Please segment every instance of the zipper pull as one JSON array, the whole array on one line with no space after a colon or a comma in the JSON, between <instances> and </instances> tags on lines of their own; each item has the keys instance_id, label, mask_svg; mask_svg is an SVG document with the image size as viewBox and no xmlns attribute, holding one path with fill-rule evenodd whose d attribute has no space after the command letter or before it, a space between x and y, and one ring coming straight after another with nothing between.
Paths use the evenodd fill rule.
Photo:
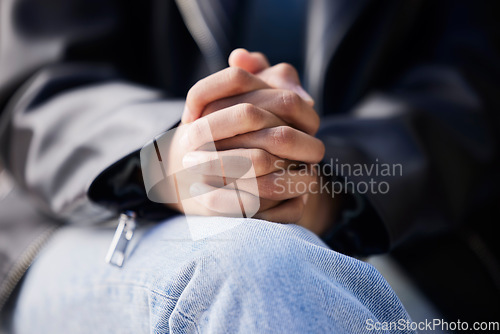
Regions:
<instances>
[{"instance_id":1,"label":"zipper pull","mask_svg":"<svg viewBox=\"0 0 500 334\"><path fill-rule=\"evenodd\" d=\"M117 266L118 267L122 267L125 259L125 254L127 246L130 241L133 237L136 226L136 216L135 212L131 211L127 211L121 214L119 218L119 222L110 246L105 259L106 263Z\"/></svg>"}]
</instances>

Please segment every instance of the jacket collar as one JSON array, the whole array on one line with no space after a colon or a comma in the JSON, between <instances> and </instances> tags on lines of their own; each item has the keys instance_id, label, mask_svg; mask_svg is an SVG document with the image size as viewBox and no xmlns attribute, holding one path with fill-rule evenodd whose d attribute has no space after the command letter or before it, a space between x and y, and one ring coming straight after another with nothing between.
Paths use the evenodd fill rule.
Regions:
<instances>
[{"instance_id":1,"label":"jacket collar","mask_svg":"<svg viewBox=\"0 0 500 334\"><path fill-rule=\"evenodd\" d=\"M321 101L324 93L323 88L325 83L328 66L352 25L370 0L315 0L309 2L307 25L307 35L305 73L304 72L305 85L317 103L317 111L322 110ZM212 72L219 70L227 66L227 56L231 50L227 31L231 28L230 21L224 9L222 0L175 0L188 28L203 54Z\"/></svg>"},{"instance_id":2,"label":"jacket collar","mask_svg":"<svg viewBox=\"0 0 500 334\"><path fill-rule=\"evenodd\" d=\"M314 0L309 3L307 26L306 62L304 80L309 92L317 102L316 107L318 111L322 110L322 101L328 66L347 34L351 26L355 23L356 19L365 7L369 0L358 0L354 1L350 0Z\"/></svg>"},{"instance_id":3,"label":"jacket collar","mask_svg":"<svg viewBox=\"0 0 500 334\"><path fill-rule=\"evenodd\" d=\"M206 60L211 71L215 72L227 66L227 57L230 51L229 39L226 32L231 29L228 18L224 10L220 0L176 0L177 5L187 27L201 51Z\"/></svg>"}]
</instances>

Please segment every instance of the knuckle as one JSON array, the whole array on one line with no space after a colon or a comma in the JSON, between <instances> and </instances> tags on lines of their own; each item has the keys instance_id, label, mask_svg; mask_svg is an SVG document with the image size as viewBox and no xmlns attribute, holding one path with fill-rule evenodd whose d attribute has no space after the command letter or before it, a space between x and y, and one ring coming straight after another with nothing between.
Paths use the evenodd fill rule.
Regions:
<instances>
[{"instance_id":1,"label":"knuckle","mask_svg":"<svg viewBox=\"0 0 500 334\"><path fill-rule=\"evenodd\" d=\"M297 112L300 108L301 103L302 101L299 95L296 93L292 91L288 90L282 90L281 95L282 103L285 109L289 112Z\"/></svg>"},{"instance_id":2,"label":"knuckle","mask_svg":"<svg viewBox=\"0 0 500 334\"><path fill-rule=\"evenodd\" d=\"M247 82L248 84L249 78L250 78L249 73L242 69L237 67L231 67L227 69L227 76L228 81L238 86L244 86Z\"/></svg>"},{"instance_id":3,"label":"knuckle","mask_svg":"<svg viewBox=\"0 0 500 334\"><path fill-rule=\"evenodd\" d=\"M234 112L235 120L236 124L241 124L252 125L256 123L258 121L257 108L253 105L249 103L241 103L237 105L237 109L235 113Z\"/></svg>"},{"instance_id":4,"label":"knuckle","mask_svg":"<svg viewBox=\"0 0 500 334\"><path fill-rule=\"evenodd\" d=\"M265 53L260 52L256 51L258 52L253 52L255 56L260 58L262 60L267 62L267 57L263 54Z\"/></svg>"},{"instance_id":5,"label":"knuckle","mask_svg":"<svg viewBox=\"0 0 500 334\"><path fill-rule=\"evenodd\" d=\"M296 75L297 73L296 69L290 64L288 63L281 63L274 66L278 74L280 74L286 77L288 77L292 75Z\"/></svg>"},{"instance_id":6,"label":"knuckle","mask_svg":"<svg viewBox=\"0 0 500 334\"><path fill-rule=\"evenodd\" d=\"M244 122L244 123L249 125L253 128L260 126L264 121L264 116L261 110L257 107L252 104L248 103L243 103L241 104L240 105L240 112L239 114L241 118L239 121Z\"/></svg>"},{"instance_id":7,"label":"knuckle","mask_svg":"<svg viewBox=\"0 0 500 334\"><path fill-rule=\"evenodd\" d=\"M252 123L256 125L260 125L264 123L265 121L265 115L263 111L259 108L251 104L247 107L247 117L250 119Z\"/></svg>"},{"instance_id":8,"label":"knuckle","mask_svg":"<svg viewBox=\"0 0 500 334\"><path fill-rule=\"evenodd\" d=\"M255 106L249 103L243 103L239 104L240 111L239 114L242 119L247 121L249 120L253 120L255 116L254 115L256 111L256 110Z\"/></svg>"},{"instance_id":9,"label":"knuckle","mask_svg":"<svg viewBox=\"0 0 500 334\"><path fill-rule=\"evenodd\" d=\"M272 138L275 145L286 148L292 146L293 142L295 139L295 135L292 128L288 126L279 126L273 131Z\"/></svg>"}]
</instances>

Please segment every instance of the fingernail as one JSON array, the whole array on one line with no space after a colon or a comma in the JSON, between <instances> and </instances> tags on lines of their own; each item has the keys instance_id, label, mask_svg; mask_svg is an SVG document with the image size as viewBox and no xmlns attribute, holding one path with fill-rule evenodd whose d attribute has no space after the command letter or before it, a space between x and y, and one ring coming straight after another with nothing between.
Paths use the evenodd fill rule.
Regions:
<instances>
[{"instance_id":1,"label":"fingernail","mask_svg":"<svg viewBox=\"0 0 500 334\"><path fill-rule=\"evenodd\" d=\"M307 103L311 105L311 106L314 105L314 101L312 97L299 85L298 85L294 87L294 91Z\"/></svg>"},{"instance_id":2,"label":"fingernail","mask_svg":"<svg viewBox=\"0 0 500 334\"><path fill-rule=\"evenodd\" d=\"M237 48L232 51L234 52L240 52L249 53L249 51L247 49L243 48Z\"/></svg>"},{"instance_id":3,"label":"fingernail","mask_svg":"<svg viewBox=\"0 0 500 334\"><path fill-rule=\"evenodd\" d=\"M190 168L199 165L200 161L196 153L191 152L184 155L184 156L182 160L183 167L186 168Z\"/></svg>"}]
</instances>

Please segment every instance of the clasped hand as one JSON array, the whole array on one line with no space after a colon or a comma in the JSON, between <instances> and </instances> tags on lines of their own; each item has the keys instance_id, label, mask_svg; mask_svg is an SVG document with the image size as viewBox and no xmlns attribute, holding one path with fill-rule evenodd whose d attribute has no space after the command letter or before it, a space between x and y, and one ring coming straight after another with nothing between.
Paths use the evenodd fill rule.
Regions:
<instances>
[{"instance_id":1,"label":"clasped hand","mask_svg":"<svg viewBox=\"0 0 500 334\"><path fill-rule=\"evenodd\" d=\"M234 203L234 190L238 191L241 202L258 202L258 210L253 217L281 223L300 223L308 206L317 209L318 202L307 195L317 183L318 176L311 167L307 173L298 173L296 169L320 162L323 158L325 149L323 143L314 136L320 126L319 118L313 107L314 101L302 88L296 71L291 65L282 63L271 67L261 53L251 53L242 49L236 49L229 58L230 66L197 82L188 93L182 123L189 124L176 134L169 155L170 173L185 168L200 176L197 181L177 179L176 184L179 192L189 193L191 198L171 206L182 212L201 215L237 215L241 206L227 203ZM250 161L253 168L251 175L239 175L241 161Z\"/></svg>"}]
</instances>

